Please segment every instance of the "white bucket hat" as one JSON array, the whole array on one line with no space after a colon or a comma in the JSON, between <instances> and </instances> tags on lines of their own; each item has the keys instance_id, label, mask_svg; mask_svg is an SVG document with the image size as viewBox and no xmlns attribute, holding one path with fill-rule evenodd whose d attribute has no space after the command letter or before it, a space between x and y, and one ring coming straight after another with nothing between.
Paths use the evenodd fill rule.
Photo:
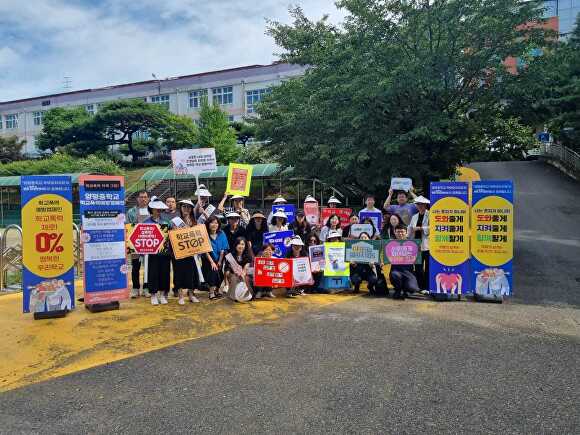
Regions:
<instances>
[{"instance_id":1,"label":"white bucket hat","mask_svg":"<svg viewBox=\"0 0 580 435\"><path fill-rule=\"evenodd\" d=\"M227 219L232 218L241 218L241 215L239 213L235 212L230 212L226 214L226 217Z\"/></svg>"},{"instance_id":2,"label":"white bucket hat","mask_svg":"<svg viewBox=\"0 0 580 435\"><path fill-rule=\"evenodd\" d=\"M200 184L198 188L195 192L195 196L207 197L211 197L212 195L204 184Z\"/></svg>"},{"instance_id":3,"label":"white bucket hat","mask_svg":"<svg viewBox=\"0 0 580 435\"><path fill-rule=\"evenodd\" d=\"M328 204L341 204L341 200L340 202L335 196L331 196L328 201Z\"/></svg>"},{"instance_id":4,"label":"white bucket hat","mask_svg":"<svg viewBox=\"0 0 580 435\"><path fill-rule=\"evenodd\" d=\"M423 196L419 196L415 198L414 201L415 204L424 204L429 205L431 201Z\"/></svg>"},{"instance_id":5,"label":"white bucket hat","mask_svg":"<svg viewBox=\"0 0 580 435\"><path fill-rule=\"evenodd\" d=\"M188 205L192 207L195 207L194 203L190 200L186 199L185 200L181 200L177 202L180 204L183 204Z\"/></svg>"},{"instance_id":6,"label":"white bucket hat","mask_svg":"<svg viewBox=\"0 0 580 435\"><path fill-rule=\"evenodd\" d=\"M304 246L304 244L302 240L299 236L294 236L291 240L289 244L291 245L289 246Z\"/></svg>"},{"instance_id":7,"label":"white bucket hat","mask_svg":"<svg viewBox=\"0 0 580 435\"><path fill-rule=\"evenodd\" d=\"M231 198L231 200L237 200L242 199L243 201L244 197L245 196L240 195L233 195Z\"/></svg>"},{"instance_id":8,"label":"white bucket hat","mask_svg":"<svg viewBox=\"0 0 580 435\"><path fill-rule=\"evenodd\" d=\"M310 202L317 202L315 198L310 195L307 195L307 196L304 201L305 203Z\"/></svg>"},{"instance_id":9,"label":"white bucket hat","mask_svg":"<svg viewBox=\"0 0 580 435\"><path fill-rule=\"evenodd\" d=\"M271 216L274 218L279 217L287 219L287 217L286 213L280 210L278 210Z\"/></svg>"},{"instance_id":10,"label":"white bucket hat","mask_svg":"<svg viewBox=\"0 0 580 435\"><path fill-rule=\"evenodd\" d=\"M340 238L342 237L342 233L339 231L335 230L330 230L327 236L327 239L334 238Z\"/></svg>"},{"instance_id":11,"label":"white bucket hat","mask_svg":"<svg viewBox=\"0 0 580 435\"><path fill-rule=\"evenodd\" d=\"M149 203L148 202L148 207L152 209L166 210L168 208L164 202L160 200L157 196L152 196Z\"/></svg>"},{"instance_id":12,"label":"white bucket hat","mask_svg":"<svg viewBox=\"0 0 580 435\"><path fill-rule=\"evenodd\" d=\"M273 202L274 204L281 203L287 203L287 202L282 196L278 196Z\"/></svg>"}]
</instances>

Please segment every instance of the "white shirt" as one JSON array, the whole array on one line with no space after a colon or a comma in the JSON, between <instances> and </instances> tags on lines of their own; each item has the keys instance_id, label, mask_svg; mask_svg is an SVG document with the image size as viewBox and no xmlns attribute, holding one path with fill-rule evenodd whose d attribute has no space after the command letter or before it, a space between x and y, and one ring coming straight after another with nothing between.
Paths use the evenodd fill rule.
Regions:
<instances>
[{"instance_id":1,"label":"white shirt","mask_svg":"<svg viewBox=\"0 0 580 435\"><path fill-rule=\"evenodd\" d=\"M429 212L430 211L426 210L423 218L421 236L421 251L429 251ZM414 236L414 232L413 228L417 226L418 218L420 213L417 213L411 217L410 223L408 227L408 238L413 240Z\"/></svg>"}]
</instances>

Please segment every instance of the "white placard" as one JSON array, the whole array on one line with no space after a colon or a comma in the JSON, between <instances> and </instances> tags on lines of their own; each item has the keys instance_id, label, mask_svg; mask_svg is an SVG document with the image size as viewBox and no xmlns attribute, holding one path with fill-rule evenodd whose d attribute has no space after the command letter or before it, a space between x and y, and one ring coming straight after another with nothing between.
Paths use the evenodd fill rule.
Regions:
<instances>
[{"instance_id":1,"label":"white placard","mask_svg":"<svg viewBox=\"0 0 580 435\"><path fill-rule=\"evenodd\" d=\"M310 261L308 257L302 257L298 258L293 258L293 280L294 286L307 285L313 285L314 281L311 270Z\"/></svg>"},{"instance_id":2,"label":"white placard","mask_svg":"<svg viewBox=\"0 0 580 435\"><path fill-rule=\"evenodd\" d=\"M124 259L126 256L126 246L124 241L119 242L85 243L83 252L84 256L84 261L93 261L117 259Z\"/></svg>"},{"instance_id":3,"label":"white placard","mask_svg":"<svg viewBox=\"0 0 580 435\"><path fill-rule=\"evenodd\" d=\"M390 188L394 190L401 190L407 192L412 188L412 179L410 178L401 178L393 177L391 180L391 184Z\"/></svg>"},{"instance_id":4,"label":"white placard","mask_svg":"<svg viewBox=\"0 0 580 435\"><path fill-rule=\"evenodd\" d=\"M215 148L201 148L199 149L192 149L172 150L172 158L174 173L177 175L198 175L205 172L212 172L216 171L217 165L215 152Z\"/></svg>"}]
</instances>

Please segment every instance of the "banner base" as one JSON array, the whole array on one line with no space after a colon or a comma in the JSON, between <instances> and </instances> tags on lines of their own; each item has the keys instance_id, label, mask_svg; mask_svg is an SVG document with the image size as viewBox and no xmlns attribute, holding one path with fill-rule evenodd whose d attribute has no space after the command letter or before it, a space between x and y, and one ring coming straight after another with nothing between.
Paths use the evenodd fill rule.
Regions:
<instances>
[{"instance_id":1,"label":"banner base","mask_svg":"<svg viewBox=\"0 0 580 435\"><path fill-rule=\"evenodd\" d=\"M486 296L482 295L474 294L474 300L477 302L488 303L492 303L501 304L503 303L503 299L502 297L494 296Z\"/></svg>"},{"instance_id":2,"label":"banner base","mask_svg":"<svg viewBox=\"0 0 580 435\"><path fill-rule=\"evenodd\" d=\"M460 301L462 295L453 294L441 293L431 293L433 300L440 302L447 302Z\"/></svg>"},{"instance_id":3,"label":"banner base","mask_svg":"<svg viewBox=\"0 0 580 435\"><path fill-rule=\"evenodd\" d=\"M85 308L90 311L90 312L95 313L114 310L119 310L120 308L120 304L117 300L113 302L99 304L95 304L85 305Z\"/></svg>"},{"instance_id":4,"label":"banner base","mask_svg":"<svg viewBox=\"0 0 580 435\"><path fill-rule=\"evenodd\" d=\"M69 311L70 310L64 309L66 310L59 310L44 312L35 312L33 316L34 316L34 320L39 320L57 318L62 318L66 316Z\"/></svg>"}]
</instances>

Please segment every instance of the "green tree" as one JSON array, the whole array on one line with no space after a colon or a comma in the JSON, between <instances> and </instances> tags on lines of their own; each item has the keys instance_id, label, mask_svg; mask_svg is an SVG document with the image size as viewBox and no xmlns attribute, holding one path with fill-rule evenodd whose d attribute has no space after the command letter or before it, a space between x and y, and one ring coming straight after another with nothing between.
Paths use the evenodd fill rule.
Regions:
<instances>
[{"instance_id":1,"label":"green tree","mask_svg":"<svg viewBox=\"0 0 580 435\"><path fill-rule=\"evenodd\" d=\"M41 150L46 150L55 151L68 145L73 139L75 130L81 128L86 122L90 120L90 116L83 107L76 107L74 108L54 108L45 112L43 118L42 130L38 138L37 147Z\"/></svg>"},{"instance_id":2,"label":"green tree","mask_svg":"<svg viewBox=\"0 0 580 435\"><path fill-rule=\"evenodd\" d=\"M21 160L23 159L22 152L23 147L26 143L26 140L21 140L16 136L11 136L7 137L0 137L0 162L5 163Z\"/></svg>"},{"instance_id":3,"label":"green tree","mask_svg":"<svg viewBox=\"0 0 580 435\"><path fill-rule=\"evenodd\" d=\"M237 139L238 144L246 146L248 142L256 136L257 130L255 124L244 122L236 121L230 124L235 131Z\"/></svg>"},{"instance_id":4,"label":"green tree","mask_svg":"<svg viewBox=\"0 0 580 435\"><path fill-rule=\"evenodd\" d=\"M520 57L534 47L543 46L545 31L522 24L539 20L540 13L535 2L520 2L516 0L450 0L446 1L338 0L337 6L346 10L347 16L342 27L333 26L324 18L316 23L308 20L299 7L290 11L295 21L290 26L271 21L268 31L283 50L281 60L310 66L304 77L286 81L273 91L258 108L257 124L260 137L269 141L268 147L285 166L294 166L297 174L317 177L325 182L354 184L363 190L382 191L391 175L410 176L423 182L453 176L458 165L472 158L474 143L482 145L491 137L489 120L501 115L501 81L497 80L497 73L504 70L503 60L509 57ZM477 111L475 118L465 115Z\"/></svg>"},{"instance_id":5,"label":"green tree","mask_svg":"<svg viewBox=\"0 0 580 435\"><path fill-rule=\"evenodd\" d=\"M199 138L198 142L201 148L213 147L216 151L216 158L219 164L226 164L236 161L239 151L235 130L229 124L226 113L216 104L210 105L205 98L201 104L199 130Z\"/></svg>"},{"instance_id":6,"label":"green tree","mask_svg":"<svg viewBox=\"0 0 580 435\"><path fill-rule=\"evenodd\" d=\"M169 150L178 149L191 148L198 143L199 137L199 130L194 121L190 118L185 116L168 113L166 117L165 125L153 130L151 136L162 144L163 147Z\"/></svg>"}]
</instances>

